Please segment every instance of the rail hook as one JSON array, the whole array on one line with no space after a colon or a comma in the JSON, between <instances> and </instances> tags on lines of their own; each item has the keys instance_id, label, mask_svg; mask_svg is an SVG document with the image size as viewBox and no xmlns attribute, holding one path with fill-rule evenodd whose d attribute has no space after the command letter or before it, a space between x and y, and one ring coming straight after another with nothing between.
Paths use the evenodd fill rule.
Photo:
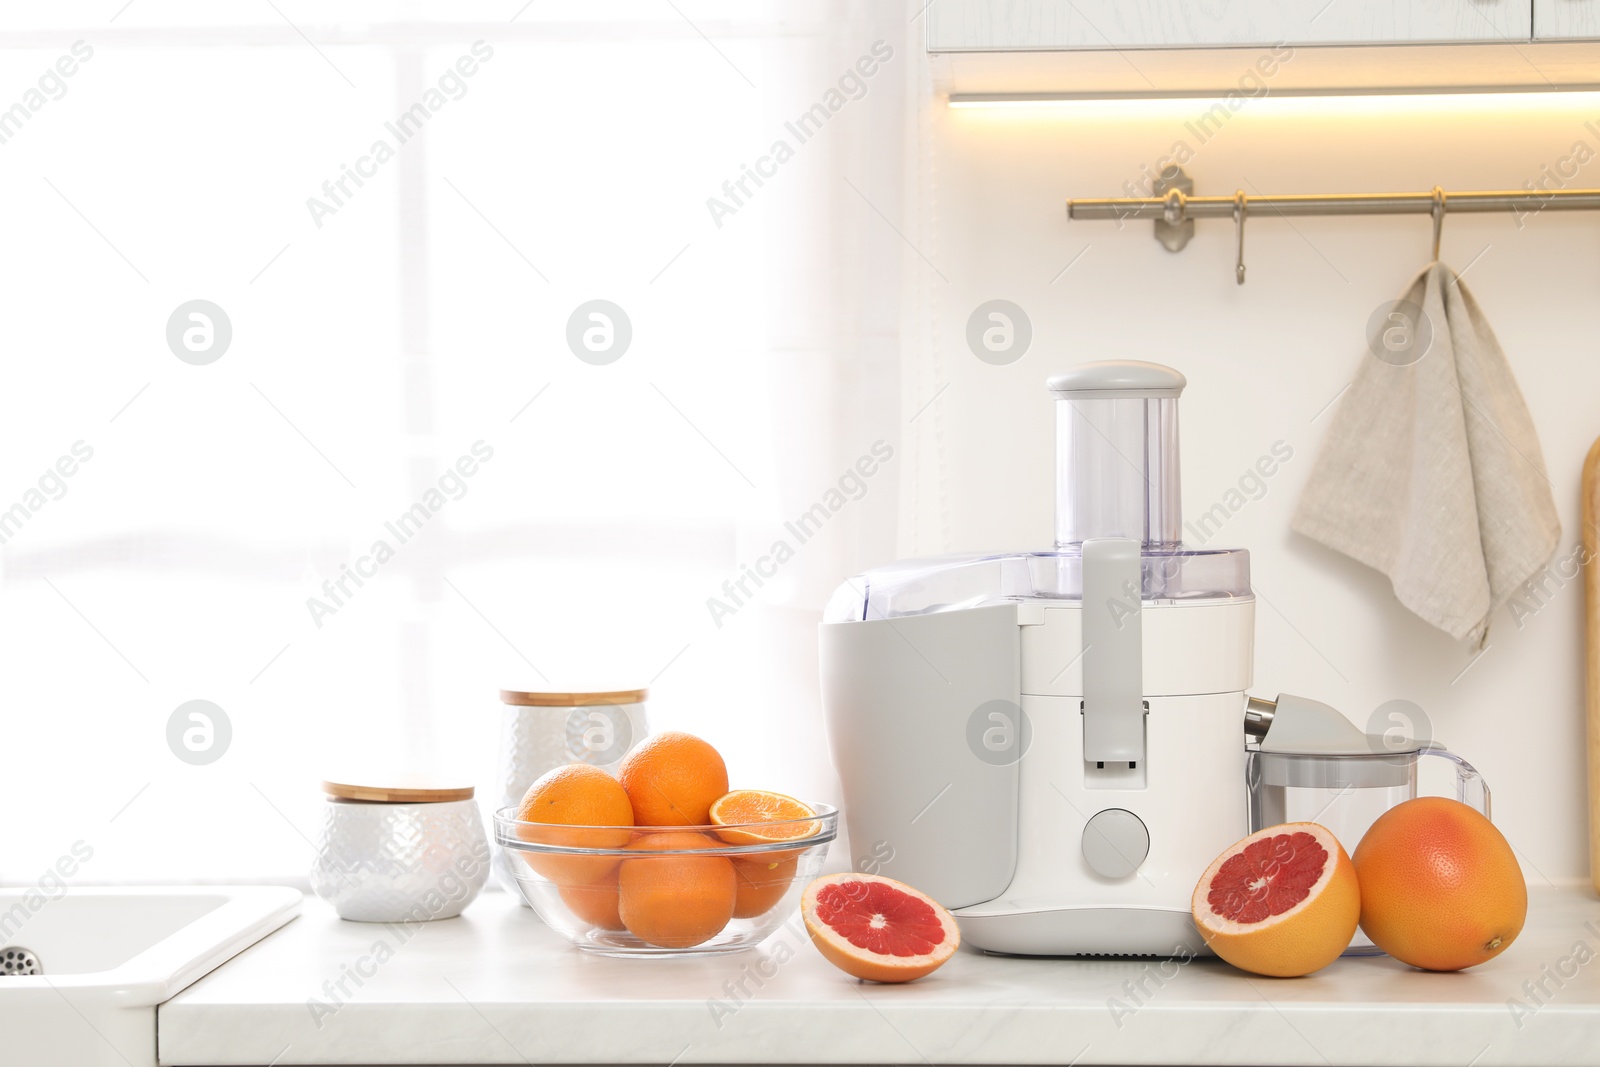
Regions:
<instances>
[{"instance_id":1,"label":"rail hook","mask_svg":"<svg viewBox=\"0 0 1600 1067\"><path fill-rule=\"evenodd\" d=\"M1433 190L1433 206L1431 211L1433 223L1432 263L1437 262L1440 256L1440 247L1444 217L1447 212L1447 196L1442 187L1436 185Z\"/></svg>"},{"instance_id":2,"label":"rail hook","mask_svg":"<svg viewBox=\"0 0 1600 1067\"><path fill-rule=\"evenodd\" d=\"M1246 268L1244 260L1244 228L1247 212L1247 196L1243 190L1237 190L1234 198L1233 217L1236 228L1237 245L1236 268L1236 284L1243 285L1246 277Z\"/></svg>"}]
</instances>

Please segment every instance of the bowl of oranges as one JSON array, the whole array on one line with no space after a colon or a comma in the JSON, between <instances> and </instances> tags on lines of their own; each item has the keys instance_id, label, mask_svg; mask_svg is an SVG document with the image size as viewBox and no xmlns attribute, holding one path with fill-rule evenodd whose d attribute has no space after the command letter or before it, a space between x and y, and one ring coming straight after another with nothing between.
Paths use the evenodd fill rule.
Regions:
<instances>
[{"instance_id":1,"label":"bowl of oranges","mask_svg":"<svg viewBox=\"0 0 1600 1067\"><path fill-rule=\"evenodd\" d=\"M723 757L709 743L686 733L667 732L649 736L622 761L615 777L600 768L578 762L550 771L530 787L520 805L499 810L495 819L496 843L508 852L519 889L539 917L582 949L610 955L672 956L736 951L756 945L794 915L803 889L818 874L837 829L837 810L827 805L809 805L784 794L754 789L730 790Z\"/></svg>"}]
</instances>

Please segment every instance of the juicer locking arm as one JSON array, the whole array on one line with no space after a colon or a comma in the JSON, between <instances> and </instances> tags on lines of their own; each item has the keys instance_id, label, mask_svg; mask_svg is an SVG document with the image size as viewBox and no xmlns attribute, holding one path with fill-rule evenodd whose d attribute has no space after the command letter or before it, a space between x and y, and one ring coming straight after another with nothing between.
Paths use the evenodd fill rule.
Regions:
<instances>
[{"instance_id":1,"label":"juicer locking arm","mask_svg":"<svg viewBox=\"0 0 1600 1067\"><path fill-rule=\"evenodd\" d=\"M1082 542L1083 560L1083 759L1090 763L1139 763L1145 759L1145 706L1143 698L1142 646L1142 543L1130 538L1092 538Z\"/></svg>"}]
</instances>

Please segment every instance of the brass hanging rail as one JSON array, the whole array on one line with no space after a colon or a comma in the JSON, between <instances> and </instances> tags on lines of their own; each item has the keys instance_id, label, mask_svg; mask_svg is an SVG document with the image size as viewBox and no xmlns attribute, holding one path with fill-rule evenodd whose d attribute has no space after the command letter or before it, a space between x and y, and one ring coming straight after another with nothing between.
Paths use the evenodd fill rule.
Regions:
<instances>
[{"instance_id":1,"label":"brass hanging rail","mask_svg":"<svg viewBox=\"0 0 1600 1067\"><path fill-rule=\"evenodd\" d=\"M1315 195L1244 195L1252 215L1323 216L1431 214L1435 206L1434 192L1411 193L1366 193ZM1190 197L1175 189L1164 198L1080 198L1066 201L1070 220L1160 219L1175 224L1187 219L1232 218L1236 201L1235 195ZM1508 191L1479 191L1447 194L1447 213L1479 213L1519 209L1600 210L1600 189L1565 189L1546 192Z\"/></svg>"},{"instance_id":2,"label":"brass hanging rail","mask_svg":"<svg viewBox=\"0 0 1600 1067\"><path fill-rule=\"evenodd\" d=\"M1447 213L1484 213L1502 211L1529 214L1547 210L1600 210L1600 189L1566 189L1543 191L1508 190L1449 193L1437 186L1431 191L1414 193L1379 193L1250 195L1241 190L1226 196L1192 196L1193 181L1179 168L1168 168L1155 183L1156 196L1144 198L1068 198L1066 211L1070 220L1155 220L1156 237L1170 251L1180 251L1192 236L1194 219L1232 218L1237 232L1236 280L1244 284L1243 234L1246 217L1287 217L1423 214L1433 216L1433 255L1437 260L1443 219Z\"/></svg>"}]
</instances>

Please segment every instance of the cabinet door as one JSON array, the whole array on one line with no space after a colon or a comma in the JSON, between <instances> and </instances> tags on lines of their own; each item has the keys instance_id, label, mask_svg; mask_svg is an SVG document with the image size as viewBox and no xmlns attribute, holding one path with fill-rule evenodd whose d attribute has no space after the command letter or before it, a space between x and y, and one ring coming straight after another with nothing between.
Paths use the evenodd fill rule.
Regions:
<instances>
[{"instance_id":1,"label":"cabinet door","mask_svg":"<svg viewBox=\"0 0 1600 1067\"><path fill-rule=\"evenodd\" d=\"M1083 50L1246 46L1274 44L1315 45L1531 40L1533 29L1532 0L1055 0L932 0L925 13L928 51ZM1543 7L1586 9L1592 26L1596 0L1537 0Z\"/></svg>"},{"instance_id":2,"label":"cabinet door","mask_svg":"<svg viewBox=\"0 0 1600 1067\"><path fill-rule=\"evenodd\" d=\"M1545 40L1600 39L1600 0L1534 0L1534 39Z\"/></svg>"}]
</instances>

